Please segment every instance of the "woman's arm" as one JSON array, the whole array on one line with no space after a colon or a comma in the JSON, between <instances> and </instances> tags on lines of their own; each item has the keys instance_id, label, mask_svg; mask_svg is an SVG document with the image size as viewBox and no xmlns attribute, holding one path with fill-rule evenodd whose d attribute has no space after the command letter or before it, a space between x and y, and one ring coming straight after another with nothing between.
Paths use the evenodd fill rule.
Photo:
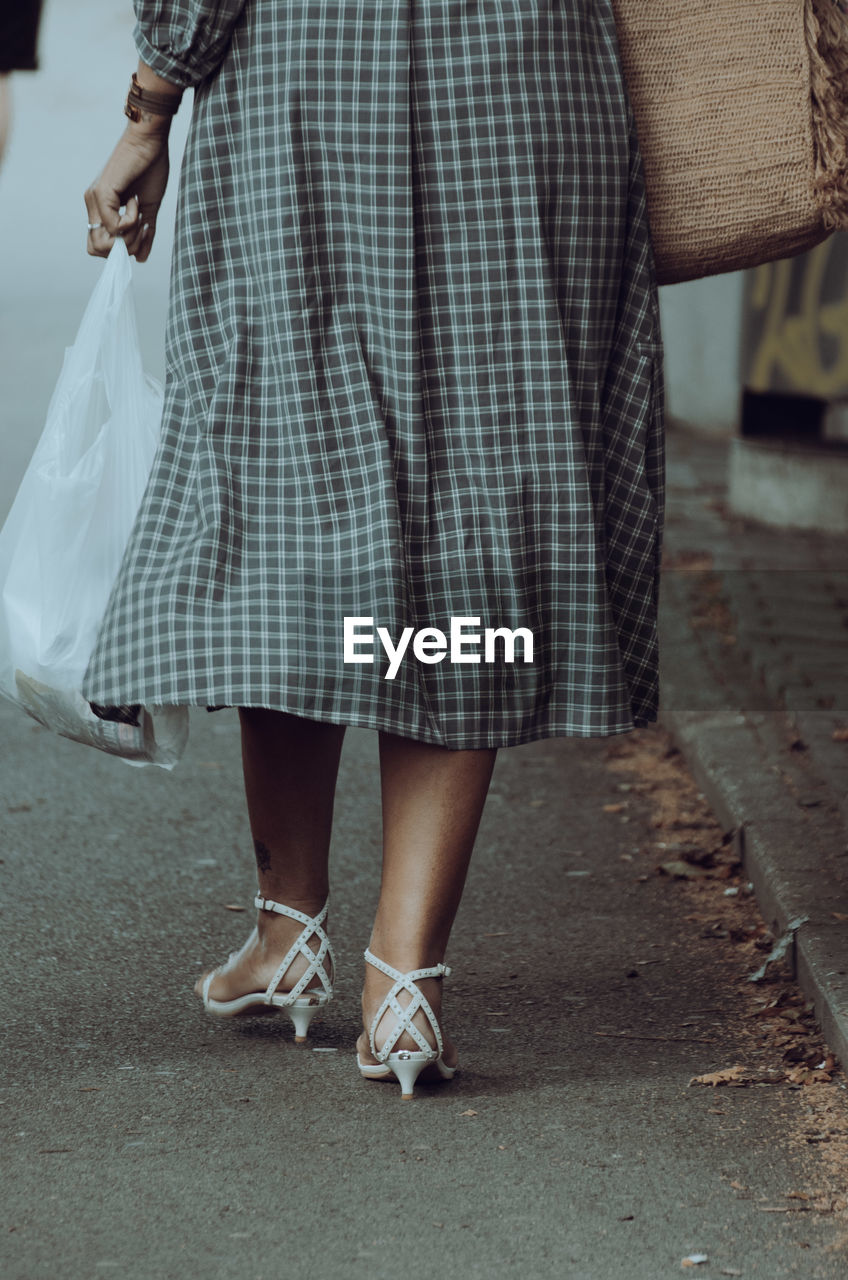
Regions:
<instances>
[{"instance_id":1,"label":"woman's arm","mask_svg":"<svg viewBox=\"0 0 848 1280\"><path fill-rule=\"evenodd\" d=\"M169 174L168 139L172 117L141 107L138 120L131 120L100 175L84 193L89 222L88 253L107 257L118 235L123 237L130 254L145 262L151 250L158 215ZM137 20L134 36L139 58L137 79L142 90L179 97L185 88L197 86L214 72L227 51L234 28L248 0L133 0Z\"/></svg>"},{"instance_id":2,"label":"woman's arm","mask_svg":"<svg viewBox=\"0 0 848 1280\"><path fill-rule=\"evenodd\" d=\"M168 141L172 116L147 109L142 104L137 119L129 119L125 130L101 174L84 193L89 224L96 226L88 234L88 253L94 256L108 256L117 236L123 236L129 253L141 262L148 258L155 233L157 215L165 192L169 171ZM139 61L136 77L141 89L168 96L177 104L184 90L159 75L143 61Z\"/></svg>"}]
</instances>

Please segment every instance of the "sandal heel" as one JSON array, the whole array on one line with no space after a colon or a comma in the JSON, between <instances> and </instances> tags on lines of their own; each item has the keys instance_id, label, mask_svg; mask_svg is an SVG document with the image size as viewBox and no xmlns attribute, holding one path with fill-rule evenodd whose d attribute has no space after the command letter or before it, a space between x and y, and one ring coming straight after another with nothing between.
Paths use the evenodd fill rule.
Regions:
<instances>
[{"instance_id":1,"label":"sandal heel","mask_svg":"<svg viewBox=\"0 0 848 1280\"><path fill-rule=\"evenodd\" d=\"M290 1017L294 1025L296 1043L304 1043L308 1037L310 1025L315 1016L320 1013L323 1003L316 1000L305 1004L292 1004L283 1007Z\"/></svg>"},{"instance_id":2,"label":"sandal heel","mask_svg":"<svg viewBox=\"0 0 848 1280\"><path fill-rule=\"evenodd\" d=\"M400 1083L402 1091L402 1100L408 1100L414 1098L414 1087L420 1073L429 1065L436 1060L436 1055L427 1056L402 1051L388 1056L386 1064L392 1071Z\"/></svg>"}]
</instances>

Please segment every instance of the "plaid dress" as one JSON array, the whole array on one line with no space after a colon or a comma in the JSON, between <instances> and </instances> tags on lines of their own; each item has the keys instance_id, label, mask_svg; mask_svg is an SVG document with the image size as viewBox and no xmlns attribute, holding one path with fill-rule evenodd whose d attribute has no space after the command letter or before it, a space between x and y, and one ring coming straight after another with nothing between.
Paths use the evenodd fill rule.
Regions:
<instances>
[{"instance_id":1,"label":"plaid dress","mask_svg":"<svg viewBox=\"0 0 848 1280\"><path fill-rule=\"evenodd\" d=\"M657 618L664 493L662 342L640 153L619 60L611 0L417 0L136 0L136 40L141 59L174 83L194 87L193 111L180 181L167 336L166 395L160 449L87 674L83 694L97 704L265 706L322 721L375 728L456 749L515 745L546 737L618 734L657 720ZM396 645L405 631L410 642L392 677L379 629ZM359 641L345 653L345 619L355 618ZM518 633L511 654L499 628Z\"/></svg>"}]
</instances>

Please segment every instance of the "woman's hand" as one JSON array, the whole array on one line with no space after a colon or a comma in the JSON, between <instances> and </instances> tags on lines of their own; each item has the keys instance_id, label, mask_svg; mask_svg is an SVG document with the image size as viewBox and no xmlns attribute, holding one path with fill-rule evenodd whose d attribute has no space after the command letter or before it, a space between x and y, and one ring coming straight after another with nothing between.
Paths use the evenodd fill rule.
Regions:
<instances>
[{"instance_id":1,"label":"woman's hand","mask_svg":"<svg viewBox=\"0 0 848 1280\"><path fill-rule=\"evenodd\" d=\"M118 235L124 238L129 254L141 262L148 258L154 237L157 217L167 183L169 171L168 139L170 119L165 117L156 125L129 123L100 175L84 194L89 223L103 224L89 233L87 248L90 255L107 257Z\"/></svg>"}]
</instances>

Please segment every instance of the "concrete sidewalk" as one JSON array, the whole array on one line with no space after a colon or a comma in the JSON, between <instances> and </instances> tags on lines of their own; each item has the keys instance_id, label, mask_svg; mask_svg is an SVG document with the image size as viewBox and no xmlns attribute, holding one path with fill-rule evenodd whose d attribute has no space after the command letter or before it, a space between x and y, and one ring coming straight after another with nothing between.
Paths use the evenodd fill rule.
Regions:
<instances>
[{"instance_id":1,"label":"concrete sidewalk","mask_svg":"<svg viewBox=\"0 0 848 1280\"><path fill-rule=\"evenodd\" d=\"M668 500L662 586L662 716L722 824L735 830L739 850L765 918L777 934L792 933L797 975L835 1052L848 1064L848 548L844 537L775 529L729 514L725 505L728 441L670 426L668 434Z\"/></svg>"}]
</instances>

